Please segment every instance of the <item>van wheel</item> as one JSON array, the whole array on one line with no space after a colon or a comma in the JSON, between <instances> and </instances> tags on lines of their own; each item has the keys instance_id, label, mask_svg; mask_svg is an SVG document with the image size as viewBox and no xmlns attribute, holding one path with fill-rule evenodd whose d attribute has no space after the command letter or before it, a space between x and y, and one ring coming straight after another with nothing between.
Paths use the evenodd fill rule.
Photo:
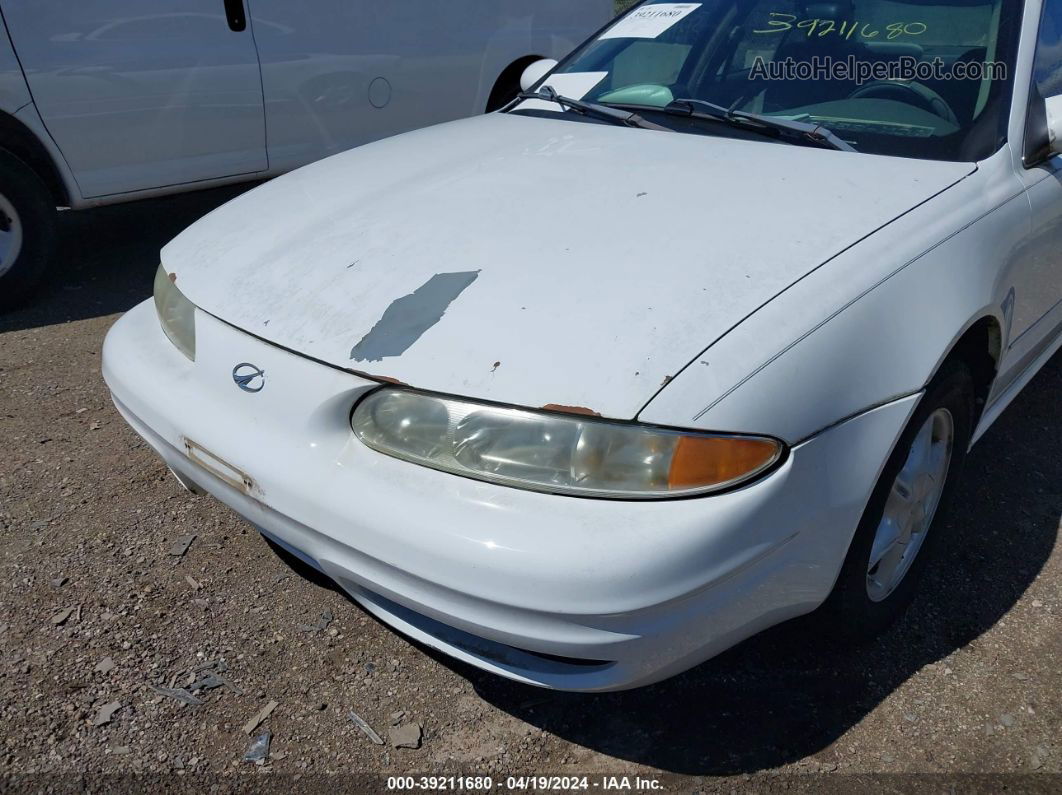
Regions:
<instances>
[{"instance_id":1,"label":"van wheel","mask_svg":"<svg viewBox=\"0 0 1062 795\"><path fill-rule=\"evenodd\" d=\"M824 627L831 636L850 642L868 641L888 628L906 609L914 597L919 578L941 540L943 519L969 445L975 414L973 381L967 365L956 360L947 362L932 381L885 466L855 534L835 587L823 607Z\"/></svg>"},{"instance_id":2,"label":"van wheel","mask_svg":"<svg viewBox=\"0 0 1062 795\"><path fill-rule=\"evenodd\" d=\"M519 59L511 64L501 73L492 89L484 112L490 113L498 110L517 98L521 91L521 77L528 66L541 60L543 56L531 55Z\"/></svg>"},{"instance_id":3,"label":"van wheel","mask_svg":"<svg viewBox=\"0 0 1062 795\"><path fill-rule=\"evenodd\" d=\"M12 309L25 301L39 284L47 269L55 247L57 209L48 189L35 173L20 160L5 151L0 151L0 310Z\"/></svg>"},{"instance_id":4,"label":"van wheel","mask_svg":"<svg viewBox=\"0 0 1062 795\"><path fill-rule=\"evenodd\" d=\"M500 109L516 98L521 91L519 79L521 73L503 74L493 89L487 103L486 112L491 113Z\"/></svg>"}]
</instances>

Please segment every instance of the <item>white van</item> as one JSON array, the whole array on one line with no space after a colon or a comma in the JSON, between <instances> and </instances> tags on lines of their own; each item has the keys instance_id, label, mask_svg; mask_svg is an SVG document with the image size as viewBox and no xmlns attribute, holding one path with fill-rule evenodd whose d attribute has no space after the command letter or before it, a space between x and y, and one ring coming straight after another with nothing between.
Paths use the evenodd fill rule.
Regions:
<instances>
[{"instance_id":1,"label":"white van","mask_svg":"<svg viewBox=\"0 0 1062 795\"><path fill-rule=\"evenodd\" d=\"M414 128L496 109L516 95L524 67L541 58L561 58L612 17L613 0L311 0L151 0L98 0L72 3L55 0L0 0L0 307L12 306L25 297L43 275L54 243L55 207L80 208L272 176L344 149Z\"/></svg>"}]
</instances>

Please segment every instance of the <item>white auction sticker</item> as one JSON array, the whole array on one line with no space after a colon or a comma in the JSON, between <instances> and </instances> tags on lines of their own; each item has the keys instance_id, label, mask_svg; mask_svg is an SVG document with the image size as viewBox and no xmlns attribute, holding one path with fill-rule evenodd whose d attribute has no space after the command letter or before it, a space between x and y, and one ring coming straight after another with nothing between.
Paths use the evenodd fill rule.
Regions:
<instances>
[{"instance_id":1,"label":"white auction sticker","mask_svg":"<svg viewBox=\"0 0 1062 795\"><path fill-rule=\"evenodd\" d=\"M572 99L581 99L608 75L608 72L590 72L586 73L560 73L552 75L542 84L552 87L557 94ZM518 109L530 109L563 112L564 108L553 102L535 99L523 100Z\"/></svg>"},{"instance_id":2,"label":"white auction sticker","mask_svg":"<svg viewBox=\"0 0 1062 795\"><path fill-rule=\"evenodd\" d=\"M659 3L645 6L630 13L601 35L599 39L630 38L656 38L694 11L701 7L702 3Z\"/></svg>"}]
</instances>

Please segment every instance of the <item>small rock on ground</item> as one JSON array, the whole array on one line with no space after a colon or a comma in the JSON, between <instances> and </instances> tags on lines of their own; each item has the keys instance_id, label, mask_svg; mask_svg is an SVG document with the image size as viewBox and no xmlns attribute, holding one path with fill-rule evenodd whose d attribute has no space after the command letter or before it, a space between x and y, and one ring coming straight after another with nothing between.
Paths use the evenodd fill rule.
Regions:
<instances>
[{"instance_id":1,"label":"small rock on ground","mask_svg":"<svg viewBox=\"0 0 1062 795\"><path fill-rule=\"evenodd\" d=\"M419 724L411 723L389 729L389 735L392 745L396 748L405 748L416 749L420 747L422 736L422 730Z\"/></svg>"}]
</instances>

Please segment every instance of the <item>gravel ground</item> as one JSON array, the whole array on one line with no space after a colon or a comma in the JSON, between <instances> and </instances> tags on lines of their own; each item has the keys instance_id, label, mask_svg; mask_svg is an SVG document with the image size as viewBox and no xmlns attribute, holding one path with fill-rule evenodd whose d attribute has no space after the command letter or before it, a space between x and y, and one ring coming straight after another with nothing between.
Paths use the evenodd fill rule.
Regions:
<instances>
[{"instance_id":1,"label":"gravel ground","mask_svg":"<svg viewBox=\"0 0 1062 795\"><path fill-rule=\"evenodd\" d=\"M802 620L776 628L676 679L636 692L598 696L554 694L509 683L433 654L386 629L337 592L296 574L241 520L217 502L185 493L113 410L98 370L102 338L119 313L148 296L160 246L195 218L238 192L232 189L63 216L63 267L34 306L0 319L0 726L0 781L10 787L155 780L237 788L296 775L330 788L323 774L477 773L494 775L546 773L660 777L667 788L753 789L830 788L848 792L865 774L886 788L1058 790L1062 788L1062 554L1056 542L1062 510L1062 357L1055 357L973 452L949 531L954 541L928 575L920 597L906 618L877 642L855 651L833 651ZM272 732L270 758L262 765L241 760L250 742L244 723L274 700L277 706L252 733ZM182 688L212 672L229 684L196 691L200 705L187 705L154 688ZM392 747L392 723L413 735L422 727L419 749ZM384 738L377 746L348 718L352 709Z\"/></svg>"}]
</instances>

